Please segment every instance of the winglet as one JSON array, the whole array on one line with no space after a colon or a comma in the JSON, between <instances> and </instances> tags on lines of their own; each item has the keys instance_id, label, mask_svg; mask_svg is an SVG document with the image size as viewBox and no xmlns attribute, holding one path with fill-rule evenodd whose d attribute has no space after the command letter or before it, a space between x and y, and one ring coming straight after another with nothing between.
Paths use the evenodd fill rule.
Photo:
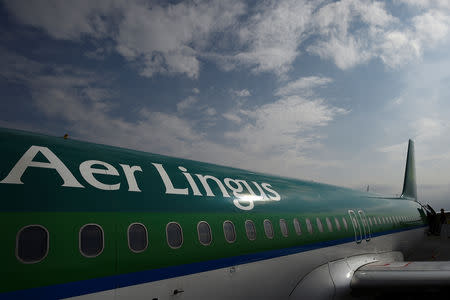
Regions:
<instances>
[{"instance_id":1,"label":"winglet","mask_svg":"<svg viewBox=\"0 0 450 300\"><path fill-rule=\"evenodd\" d=\"M416 174L415 170L414 147L414 142L410 139L408 144L408 148L406 164L404 181L402 193L401 198L411 198L417 201L417 197Z\"/></svg>"}]
</instances>

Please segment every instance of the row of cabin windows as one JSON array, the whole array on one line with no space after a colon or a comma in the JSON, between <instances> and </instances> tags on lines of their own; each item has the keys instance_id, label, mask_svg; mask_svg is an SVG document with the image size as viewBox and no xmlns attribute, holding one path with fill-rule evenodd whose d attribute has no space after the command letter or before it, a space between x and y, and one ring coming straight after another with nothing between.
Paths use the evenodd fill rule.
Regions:
<instances>
[{"instance_id":1,"label":"row of cabin windows","mask_svg":"<svg viewBox=\"0 0 450 300\"><path fill-rule=\"evenodd\" d=\"M17 235L16 252L18 259L24 263L33 263L38 262L45 258L48 252L49 246L49 234L46 228L40 225L30 225L21 229ZM104 248L104 233L102 227L97 224L87 224L80 227L79 238L79 249L81 254L86 257L95 257L101 254ZM145 251L148 246L148 232L146 226L141 223L133 223L128 226L127 234L128 246L131 251L137 253ZM181 226L175 222L169 222L166 227L166 236L168 245L174 249L180 248L183 243L183 234ZM371 226L392 223L396 224L401 222L414 221L414 217L397 216L383 217L373 217L369 216L367 218ZM204 221L200 221L197 226L198 239L201 244L206 246L211 244L212 240L212 235L210 225ZM223 224L223 229L225 240L230 243L235 242L236 238L235 226L232 222L227 220ZM256 228L254 222L250 220L245 220L245 229L247 238L252 241L256 239ZM327 228L329 232L333 232L333 220L337 231L341 231L341 223L337 217L332 218L326 217L325 219ZM268 239L274 239L274 229L271 221L265 218L263 225L265 234ZM284 237L288 237L289 232L287 223L285 219L280 219L279 224L281 232ZM293 222L295 232L299 237L302 233L302 228L298 219L294 217ZM310 219L306 217L305 222L307 231L313 235L313 227ZM320 218L315 219L319 232L324 232L324 227ZM342 223L345 231L348 231L348 224L346 218L342 217Z\"/></svg>"}]
</instances>

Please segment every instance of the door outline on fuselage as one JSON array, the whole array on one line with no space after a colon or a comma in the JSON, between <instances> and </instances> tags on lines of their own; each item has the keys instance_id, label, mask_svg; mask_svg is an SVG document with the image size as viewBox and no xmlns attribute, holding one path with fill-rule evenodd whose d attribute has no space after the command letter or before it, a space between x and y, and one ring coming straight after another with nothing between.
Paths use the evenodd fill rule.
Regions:
<instances>
[{"instance_id":1,"label":"door outline on fuselage","mask_svg":"<svg viewBox=\"0 0 450 300\"><path fill-rule=\"evenodd\" d=\"M355 242L359 244L360 242L361 244L362 240L361 226L359 223L358 219L356 216L355 212L352 210L348 210L348 212L351 222L352 226L354 230L355 238ZM358 232L359 230L359 234L358 236Z\"/></svg>"},{"instance_id":2,"label":"door outline on fuselage","mask_svg":"<svg viewBox=\"0 0 450 300\"><path fill-rule=\"evenodd\" d=\"M364 211L360 210L358 210L358 214L361 220L362 225L363 223L364 235L367 242L370 241L371 237L371 230L369 222L368 222L365 214Z\"/></svg>"}]
</instances>

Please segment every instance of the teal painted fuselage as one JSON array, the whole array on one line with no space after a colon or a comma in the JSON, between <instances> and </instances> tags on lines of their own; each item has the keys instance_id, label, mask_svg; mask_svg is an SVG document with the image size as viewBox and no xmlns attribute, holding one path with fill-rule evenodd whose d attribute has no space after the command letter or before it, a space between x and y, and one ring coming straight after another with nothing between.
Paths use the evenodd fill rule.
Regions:
<instances>
[{"instance_id":1,"label":"teal painted fuselage","mask_svg":"<svg viewBox=\"0 0 450 300\"><path fill-rule=\"evenodd\" d=\"M396 199L324 184L251 172L239 169L113 147L4 129L0 129L0 191L1 195L0 216L0 232L2 236L0 282L0 299L35 292L56 298L73 296L150 282L308 251L349 242L360 243L375 237L425 226L425 216L421 206L415 201L400 198ZM46 254L40 259L25 261L21 258L20 231L30 225L39 225L48 232ZM91 257L82 252L81 231L86 224L97 224L102 231L102 251ZM130 245L130 225L139 223L146 229L147 245L142 251L133 251ZM174 247L170 243L168 224L174 222L182 229L181 245ZM203 220L210 226L209 243L202 243L198 225ZM224 221L231 221L235 230L235 240L227 240L224 225ZM273 236L267 233L264 220L270 220ZM254 221L253 231L246 226L246 220ZM349 211L354 210L354 220Z\"/></svg>"}]
</instances>

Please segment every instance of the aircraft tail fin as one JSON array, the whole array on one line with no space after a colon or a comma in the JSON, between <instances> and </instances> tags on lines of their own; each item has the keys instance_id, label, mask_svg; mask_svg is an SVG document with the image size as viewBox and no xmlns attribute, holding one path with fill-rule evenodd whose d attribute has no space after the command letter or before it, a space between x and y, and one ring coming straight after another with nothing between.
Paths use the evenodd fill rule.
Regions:
<instances>
[{"instance_id":1,"label":"aircraft tail fin","mask_svg":"<svg viewBox=\"0 0 450 300\"><path fill-rule=\"evenodd\" d=\"M410 139L408 144L408 148L404 180L403 188L401 196L403 198L408 198L417 201L417 193L415 165L414 150L414 142Z\"/></svg>"}]
</instances>

